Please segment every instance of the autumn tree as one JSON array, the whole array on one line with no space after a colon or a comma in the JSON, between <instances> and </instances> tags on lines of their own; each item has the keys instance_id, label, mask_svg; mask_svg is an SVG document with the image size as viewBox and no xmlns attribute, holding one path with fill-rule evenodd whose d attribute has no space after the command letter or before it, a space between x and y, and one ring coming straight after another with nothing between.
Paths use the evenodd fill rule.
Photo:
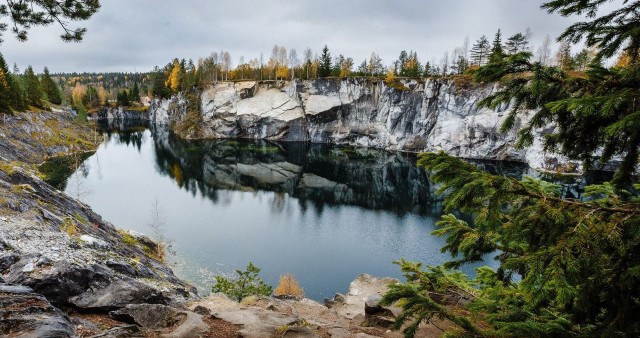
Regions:
<instances>
[{"instance_id":1,"label":"autumn tree","mask_svg":"<svg viewBox=\"0 0 640 338\"><path fill-rule=\"evenodd\" d=\"M169 75L164 85L174 93L177 93L180 89L181 83L183 78L183 74L181 68L179 60L176 58L173 62Z\"/></svg>"},{"instance_id":2,"label":"autumn tree","mask_svg":"<svg viewBox=\"0 0 640 338\"><path fill-rule=\"evenodd\" d=\"M279 284L273 291L274 295L279 296L287 296L300 297L300 298L304 297L304 290L299 285L297 281L292 274L287 273L280 276Z\"/></svg>"},{"instance_id":3,"label":"autumn tree","mask_svg":"<svg viewBox=\"0 0 640 338\"><path fill-rule=\"evenodd\" d=\"M381 74L385 71L384 67L382 63L382 59L374 52L372 52L369 58L368 70L371 77Z\"/></svg>"},{"instance_id":4,"label":"autumn tree","mask_svg":"<svg viewBox=\"0 0 640 338\"><path fill-rule=\"evenodd\" d=\"M100 86L98 90L98 95L100 103L101 104L105 106L109 105L108 104L108 94L104 87L102 86Z\"/></svg>"},{"instance_id":5,"label":"autumn tree","mask_svg":"<svg viewBox=\"0 0 640 338\"><path fill-rule=\"evenodd\" d=\"M224 72L225 78L225 80L228 80L229 73L231 69L232 65L232 61L231 54L227 51L223 51L225 52L221 52L221 64Z\"/></svg>"},{"instance_id":6,"label":"autumn tree","mask_svg":"<svg viewBox=\"0 0 640 338\"><path fill-rule=\"evenodd\" d=\"M564 71L568 71L573 69L573 60L571 56L571 48L569 42L565 40L561 40L559 48L556 54L556 62L557 66L561 68Z\"/></svg>"},{"instance_id":7,"label":"autumn tree","mask_svg":"<svg viewBox=\"0 0 640 338\"><path fill-rule=\"evenodd\" d=\"M551 39L549 35L546 35L541 45L536 52L536 56L535 60L540 63L544 65L548 65L550 63L551 59L551 49L550 47L551 43Z\"/></svg>"},{"instance_id":8,"label":"autumn tree","mask_svg":"<svg viewBox=\"0 0 640 338\"><path fill-rule=\"evenodd\" d=\"M306 79L309 79L311 67L312 67L312 63L313 53L311 49L307 47L304 52L304 56L303 65L306 75Z\"/></svg>"},{"instance_id":9,"label":"autumn tree","mask_svg":"<svg viewBox=\"0 0 640 338\"><path fill-rule=\"evenodd\" d=\"M296 50L292 48L289 52L289 59L288 57L289 64L291 68L291 78L293 81L294 75L294 69L298 67L299 61Z\"/></svg>"}]
</instances>

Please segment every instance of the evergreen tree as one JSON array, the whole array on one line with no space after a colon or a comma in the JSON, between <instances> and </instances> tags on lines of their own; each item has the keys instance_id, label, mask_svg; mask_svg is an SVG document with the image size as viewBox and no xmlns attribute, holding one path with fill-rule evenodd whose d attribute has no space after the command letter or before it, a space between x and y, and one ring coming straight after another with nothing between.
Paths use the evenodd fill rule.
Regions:
<instances>
[{"instance_id":1,"label":"evergreen tree","mask_svg":"<svg viewBox=\"0 0 640 338\"><path fill-rule=\"evenodd\" d=\"M40 81L41 83L43 92L47 95L48 101L54 104L61 104L62 102L60 92L57 85L50 76L49 71L47 67L44 67L44 73Z\"/></svg>"},{"instance_id":2,"label":"evergreen tree","mask_svg":"<svg viewBox=\"0 0 640 338\"><path fill-rule=\"evenodd\" d=\"M416 78L420 77L423 72L423 68L419 61L417 56L417 52L410 51L408 55L406 56L406 60L401 68L401 76Z\"/></svg>"},{"instance_id":3,"label":"evergreen tree","mask_svg":"<svg viewBox=\"0 0 640 338\"><path fill-rule=\"evenodd\" d=\"M117 99L117 106L126 107L130 106L129 97L129 96L126 90L124 88L123 90L118 92Z\"/></svg>"},{"instance_id":4,"label":"evergreen tree","mask_svg":"<svg viewBox=\"0 0 640 338\"><path fill-rule=\"evenodd\" d=\"M506 43L507 53L510 54L514 54L525 51L527 50L528 40L526 36L521 33L517 33L510 37L509 38Z\"/></svg>"},{"instance_id":5,"label":"evergreen tree","mask_svg":"<svg viewBox=\"0 0 640 338\"><path fill-rule=\"evenodd\" d=\"M505 56L504 50L502 44L502 37L501 30L499 29L494 38L492 45L491 52L489 56L489 62L497 62L503 59Z\"/></svg>"},{"instance_id":6,"label":"evergreen tree","mask_svg":"<svg viewBox=\"0 0 640 338\"><path fill-rule=\"evenodd\" d=\"M444 215L434 234L446 237L445 250L455 259L442 266L422 268L421 264L400 261L407 283L392 285L379 304L384 305L398 304L404 311L396 318L395 329L404 328L405 336L412 337L420 324L434 317L445 318L454 323L447 334L480 337L512 336L517 337L635 337L640 333L640 200L626 189L633 187L637 195L640 185L632 184L640 153L640 116L636 102L640 87L640 34L638 30L640 1L625 2L626 6L603 15L597 12L604 0L553 0L542 5L546 10L564 15L586 14L589 20L571 25L560 37L573 43L584 37L588 47L599 47L594 60L584 75L575 78L561 69L534 62L529 51L521 51L480 68L475 75L478 81L502 81L503 87L480 102L481 107L509 106L510 110L501 130L506 131L516 127L519 114L534 111L533 115L519 132L518 147L525 147L533 142L532 130L553 125L555 131L544 138L545 149L557 151L573 159L581 159L586 170L593 169L596 159L605 164L616 155L623 159L611 183L586 187L585 201L562 198L560 186L527 177L522 181L488 174L463 161L441 153L421 155L418 163L431 173L430 179L441 186L438 192L447 194L444 203L446 212L457 210L474 217L473 223L459 219L453 214ZM500 265L497 270L486 267L478 268L476 279L446 269L481 260L488 254L494 254ZM628 64L607 69L597 62L620 52L630 53Z\"/></svg>"},{"instance_id":7,"label":"evergreen tree","mask_svg":"<svg viewBox=\"0 0 640 338\"><path fill-rule=\"evenodd\" d=\"M13 111L10 105L10 96L11 94L8 82L7 81L7 76L2 68L0 66L0 114L13 115Z\"/></svg>"},{"instance_id":8,"label":"evergreen tree","mask_svg":"<svg viewBox=\"0 0 640 338\"><path fill-rule=\"evenodd\" d=\"M394 63L395 69L395 73L399 75L400 76L405 77L407 76L406 71L406 63L408 62L409 58L408 53L404 50L402 51L401 51L398 59Z\"/></svg>"},{"instance_id":9,"label":"evergreen tree","mask_svg":"<svg viewBox=\"0 0 640 338\"><path fill-rule=\"evenodd\" d=\"M331 56L328 48L326 44L322 50L322 54L320 57L320 63L318 69L318 77L327 77L331 76L332 69L331 64Z\"/></svg>"},{"instance_id":10,"label":"evergreen tree","mask_svg":"<svg viewBox=\"0 0 640 338\"><path fill-rule=\"evenodd\" d=\"M341 72L342 66L342 65L345 61L345 57L341 54L335 59L331 72L331 76L335 77L339 77Z\"/></svg>"},{"instance_id":11,"label":"evergreen tree","mask_svg":"<svg viewBox=\"0 0 640 338\"><path fill-rule=\"evenodd\" d=\"M483 35L471 48L471 61L473 65L482 66L487 62L489 56L490 44L487 38Z\"/></svg>"},{"instance_id":12,"label":"evergreen tree","mask_svg":"<svg viewBox=\"0 0 640 338\"><path fill-rule=\"evenodd\" d=\"M82 102L85 108L90 108L88 109L99 107L101 104L100 100L100 96L97 89L94 87L90 85L88 85L84 94L82 97Z\"/></svg>"},{"instance_id":13,"label":"evergreen tree","mask_svg":"<svg viewBox=\"0 0 640 338\"><path fill-rule=\"evenodd\" d=\"M39 79L38 78L33 71L32 67L28 66L26 69L24 74L26 87L25 93L26 99L27 104L40 108L43 107L42 100L43 95Z\"/></svg>"},{"instance_id":14,"label":"evergreen tree","mask_svg":"<svg viewBox=\"0 0 640 338\"><path fill-rule=\"evenodd\" d=\"M152 85L152 91L151 93L154 98L166 98L170 97L169 89L165 86L166 81L164 73L162 71L158 71L153 74Z\"/></svg>"},{"instance_id":15,"label":"evergreen tree","mask_svg":"<svg viewBox=\"0 0 640 338\"><path fill-rule=\"evenodd\" d=\"M24 101L24 95L17 80L14 75L10 73L8 66L6 62L1 53L0 54L0 67L3 71L8 88L8 93L7 98L9 106L13 108L13 110L21 111L26 110L26 105ZM14 70L18 67L14 65Z\"/></svg>"},{"instance_id":16,"label":"evergreen tree","mask_svg":"<svg viewBox=\"0 0 640 338\"><path fill-rule=\"evenodd\" d=\"M140 93L139 88L137 82L135 82L134 85L133 89L129 92L129 101L134 102L139 102L140 100Z\"/></svg>"}]
</instances>

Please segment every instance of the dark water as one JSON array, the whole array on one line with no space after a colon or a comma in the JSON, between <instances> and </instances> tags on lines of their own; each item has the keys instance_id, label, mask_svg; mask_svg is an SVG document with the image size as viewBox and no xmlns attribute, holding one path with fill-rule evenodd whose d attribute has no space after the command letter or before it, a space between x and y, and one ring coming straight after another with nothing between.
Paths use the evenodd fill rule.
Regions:
<instances>
[{"instance_id":1,"label":"dark water","mask_svg":"<svg viewBox=\"0 0 640 338\"><path fill-rule=\"evenodd\" d=\"M164 215L166 236L173 240L175 272L208 292L216 274L228 274L239 268L243 269L251 261L262 269L261 277L275 287L281 274L293 273L308 297L320 300L337 292L345 293L350 283L360 272L380 276L402 277L399 268L391 262L402 258L437 266L450 258L439 252L445 240L429 235L442 213L441 199L432 193L436 188L429 182L426 173L415 166L415 156L369 149L347 148L301 143L274 143L259 141L224 141L186 142L170 136L167 131L138 130L104 133L104 141L95 154L86 160L83 169L69 179L66 190L71 196L82 191L80 198L117 227L151 234L152 204L157 200ZM519 177L529 171L524 165L481 161L480 166L492 172ZM570 195L579 195L582 182L569 178L564 189ZM463 271L472 275L475 264L463 267ZM485 264L495 267L497 263L488 256Z\"/></svg>"}]
</instances>

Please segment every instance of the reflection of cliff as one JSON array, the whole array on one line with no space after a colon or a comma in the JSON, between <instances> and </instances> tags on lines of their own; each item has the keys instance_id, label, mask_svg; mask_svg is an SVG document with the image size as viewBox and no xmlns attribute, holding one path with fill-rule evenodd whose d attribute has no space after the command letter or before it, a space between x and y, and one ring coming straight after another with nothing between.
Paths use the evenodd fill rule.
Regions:
<instances>
[{"instance_id":1,"label":"reflection of cliff","mask_svg":"<svg viewBox=\"0 0 640 338\"><path fill-rule=\"evenodd\" d=\"M220 189L250 191L263 190L276 192L273 203L276 209L285 193L297 198L304 205L310 204L319 210L328 205L346 204L372 209L390 210L401 214L406 212L429 213L432 208L439 208L439 203L432 199L426 174L415 166L413 159L406 155L369 149L337 148L325 145L311 145L299 142L273 143L262 141L207 141L187 142L170 136L168 131L161 129L153 131L158 169L175 180L180 186L195 193L199 192L216 201L220 198Z\"/></svg>"}]
</instances>

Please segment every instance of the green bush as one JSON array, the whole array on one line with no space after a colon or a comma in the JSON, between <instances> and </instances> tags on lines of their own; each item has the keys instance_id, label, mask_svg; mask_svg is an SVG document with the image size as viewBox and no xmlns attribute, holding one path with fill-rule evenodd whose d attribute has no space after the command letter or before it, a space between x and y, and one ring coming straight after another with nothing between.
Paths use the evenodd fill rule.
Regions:
<instances>
[{"instance_id":1,"label":"green bush","mask_svg":"<svg viewBox=\"0 0 640 338\"><path fill-rule=\"evenodd\" d=\"M232 280L228 279L222 276L216 276L216 284L212 286L212 293L221 292L240 302L243 298L254 295L260 295L269 296L272 292L272 287L264 283L258 276L258 273L262 270L254 266L251 261L245 270L246 271L235 270L238 275L238 279Z\"/></svg>"}]
</instances>

